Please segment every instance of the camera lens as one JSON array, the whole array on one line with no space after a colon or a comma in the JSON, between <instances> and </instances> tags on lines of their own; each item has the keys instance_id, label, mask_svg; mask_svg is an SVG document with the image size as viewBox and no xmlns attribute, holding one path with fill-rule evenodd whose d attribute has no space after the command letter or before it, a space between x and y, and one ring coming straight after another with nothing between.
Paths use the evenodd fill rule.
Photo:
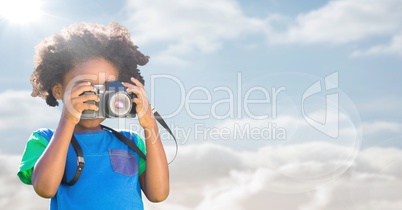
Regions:
<instances>
[{"instance_id":1,"label":"camera lens","mask_svg":"<svg viewBox=\"0 0 402 210\"><path fill-rule=\"evenodd\" d=\"M124 109L125 109L126 106L125 101L119 98L120 99L116 99L114 106L116 109L121 109L119 110Z\"/></svg>"},{"instance_id":2,"label":"camera lens","mask_svg":"<svg viewBox=\"0 0 402 210\"><path fill-rule=\"evenodd\" d=\"M130 112L132 108L132 103L131 98L126 92L120 91L110 96L108 105L109 109L109 115L116 117L123 117L127 116Z\"/></svg>"}]
</instances>

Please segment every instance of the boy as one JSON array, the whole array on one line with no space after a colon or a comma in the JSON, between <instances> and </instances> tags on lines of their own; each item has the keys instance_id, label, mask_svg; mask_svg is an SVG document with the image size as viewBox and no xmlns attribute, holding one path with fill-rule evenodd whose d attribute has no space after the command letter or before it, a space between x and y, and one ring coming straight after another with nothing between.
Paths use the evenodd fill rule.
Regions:
<instances>
[{"instance_id":1,"label":"boy","mask_svg":"<svg viewBox=\"0 0 402 210\"><path fill-rule=\"evenodd\" d=\"M47 104L51 106L57 106L60 99L63 103L62 113L57 127L54 131L49 129L39 129L33 133L27 143L18 174L21 181L27 184L32 184L36 193L45 198L51 198L50 210L69 209L143 209L141 194L141 189L151 202L160 202L167 198L169 191L169 172L164 149L160 139L157 125L143 87L144 81L136 65L145 65L148 61L148 57L143 55L132 42L128 30L116 23L111 23L108 27L96 24L81 23L70 26L61 32L42 41L36 48L34 60L35 68L31 78L33 89L32 96L39 96L45 99ZM105 118L97 118L89 119L81 117L84 111L98 111L99 107L90 101L100 102L98 94L86 94L92 92L96 92L94 85L101 85L105 82L119 80L129 94L133 93L137 96L132 99L141 126L144 128L145 144L139 136L132 132L119 132L136 144L146 155L146 162L135 152L122 142L109 130L105 129L101 125ZM79 161L84 165L77 169L77 153L71 144L75 138L82 150L85 161ZM73 184L69 181L76 179Z\"/></svg>"}]
</instances>

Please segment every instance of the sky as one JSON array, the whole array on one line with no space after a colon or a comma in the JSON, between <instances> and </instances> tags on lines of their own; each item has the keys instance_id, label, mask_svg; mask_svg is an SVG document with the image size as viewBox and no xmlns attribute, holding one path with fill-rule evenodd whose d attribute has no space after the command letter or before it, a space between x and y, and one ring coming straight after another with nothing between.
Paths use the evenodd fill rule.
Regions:
<instances>
[{"instance_id":1,"label":"sky","mask_svg":"<svg viewBox=\"0 0 402 210\"><path fill-rule=\"evenodd\" d=\"M143 53L150 56L150 63L140 68L149 100L166 120L176 136L179 148L177 158L170 165L171 193L166 201L156 204L145 201L145 209L212 210L230 209L239 210L258 209L337 210L394 210L402 208L402 119L400 92L402 88L402 0L313 0L309 1L271 0L260 1L220 0L177 0L77 1L15 0L16 5L0 0L0 57L1 61L0 94L0 143L0 209L47 209L48 201L36 195L31 187L21 183L16 176L22 152L31 133L41 127L56 128L62 108L50 108L41 98L32 98L29 77L33 70L34 47L43 39L74 23L87 22L106 24L117 22L129 29L133 41ZM105 124L121 129L130 129L141 133L137 119L107 119ZM161 128L161 135L169 161L173 159L175 150L172 138Z\"/></svg>"}]
</instances>

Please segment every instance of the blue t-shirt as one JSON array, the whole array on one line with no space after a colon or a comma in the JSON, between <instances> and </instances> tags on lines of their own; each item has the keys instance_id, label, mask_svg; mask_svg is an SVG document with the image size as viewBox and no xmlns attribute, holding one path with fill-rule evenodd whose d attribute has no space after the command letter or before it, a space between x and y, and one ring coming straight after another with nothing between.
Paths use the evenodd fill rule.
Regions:
<instances>
[{"instance_id":1,"label":"blue t-shirt","mask_svg":"<svg viewBox=\"0 0 402 210\"><path fill-rule=\"evenodd\" d=\"M143 210L143 205L139 180L139 176L145 169L145 161L141 158L126 145L115 137L110 131L98 131L100 132L74 134L83 151L85 162L85 166L79 179L72 187L61 183L56 194L51 200L50 207L51 210L92 209L102 210L118 209ZM27 144L23 157L18 175L23 182L30 184L30 176L34 165L39 157L32 157L38 155L26 155L31 157L24 160L24 155L30 153L29 150L38 146L31 146L35 144L45 144L44 138L48 143L53 135L53 131L48 129L44 129L34 132ZM67 156L66 169L66 177L68 181L74 177L77 167L76 154L70 143L70 145ZM141 138L136 134L131 132L121 131L121 133L136 143L141 150L145 153L145 146Z\"/></svg>"}]
</instances>

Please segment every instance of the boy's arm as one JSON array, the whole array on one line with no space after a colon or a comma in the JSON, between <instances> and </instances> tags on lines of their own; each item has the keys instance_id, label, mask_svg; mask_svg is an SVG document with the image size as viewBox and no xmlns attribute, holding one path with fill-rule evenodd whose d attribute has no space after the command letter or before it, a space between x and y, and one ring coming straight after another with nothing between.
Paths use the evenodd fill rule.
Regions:
<instances>
[{"instance_id":1,"label":"boy's arm","mask_svg":"<svg viewBox=\"0 0 402 210\"><path fill-rule=\"evenodd\" d=\"M146 164L146 170L140 177L141 188L148 199L153 202L160 202L166 199L169 193L169 174L167 161L164 149L159 136L158 128L155 121L155 123L153 127L144 128L147 155Z\"/></svg>"},{"instance_id":2,"label":"boy's arm","mask_svg":"<svg viewBox=\"0 0 402 210\"><path fill-rule=\"evenodd\" d=\"M137 97L132 100L136 105L136 111L138 115L140 125L142 126L144 130L146 149L147 156L146 163L146 171L140 175L140 181L141 187L148 200L155 202L159 202L165 200L169 193L169 174L168 165L165 153L159 134L158 127L146 94L143 84L134 78L130 79L135 85L128 83L123 83L123 85L127 87L127 92L131 92L135 93Z\"/></svg>"},{"instance_id":3,"label":"boy's arm","mask_svg":"<svg viewBox=\"0 0 402 210\"><path fill-rule=\"evenodd\" d=\"M58 126L52 138L47 147L42 155L38 160L32 172L32 182L34 189L39 196L46 198L50 198L55 195L63 177L65 168L66 160L67 153L71 138L74 130L75 124L61 118Z\"/></svg>"},{"instance_id":4,"label":"boy's arm","mask_svg":"<svg viewBox=\"0 0 402 210\"><path fill-rule=\"evenodd\" d=\"M94 100L99 101L99 99L96 95L88 94L81 94L86 91L94 91L94 87L87 82L83 82L75 85L71 91L66 91L63 96L64 101L64 105L61 117L57 128L54 133L52 138L42 155L38 160L32 172L32 182L34 189L38 195L49 199L55 195L64 175L67 153L69 146L75 127L80 120L80 117L83 110L97 110L98 108L96 105L83 102L90 100ZM71 113L68 107L74 109L77 113Z\"/></svg>"}]
</instances>

